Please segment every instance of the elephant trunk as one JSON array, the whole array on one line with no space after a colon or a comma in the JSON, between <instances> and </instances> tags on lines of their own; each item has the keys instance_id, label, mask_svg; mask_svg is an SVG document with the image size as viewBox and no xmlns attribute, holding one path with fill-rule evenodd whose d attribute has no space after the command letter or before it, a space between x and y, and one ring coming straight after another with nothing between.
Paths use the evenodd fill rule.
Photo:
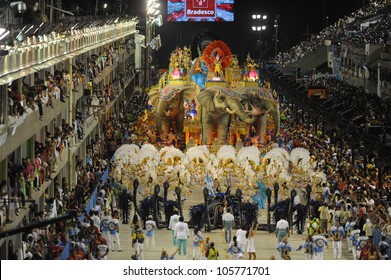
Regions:
<instances>
[{"instance_id":1,"label":"elephant trunk","mask_svg":"<svg viewBox=\"0 0 391 280\"><path fill-rule=\"evenodd\" d=\"M246 123L249 124L255 123L254 122L254 117L249 117L246 113L245 115L244 111L240 111L236 110L236 114L240 119L241 120Z\"/></svg>"},{"instance_id":2,"label":"elephant trunk","mask_svg":"<svg viewBox=\"0 0 391 280\"><path fill-rule=\"evenodd\" d=\"M252 124L254 122L254 118L247 115L242 105L239 100L229 99L227 97L226 102L227 106L226 111L231 114L231 113L235 113L240 119L242 121L248 124Z\"/></svg>"},{"instance_id":3,"label":"elephant trunk","mask_svg":"<svg viewBox=\"0 0 391 280\"><path fill-rule=\"evenodd\" d=\"M255 117L259 116L266 113L262 110L258 108L254 107L252 107L251 111L249 113L250 116L254 116Z\"/></svg>"},{"instance_id":4,"label":"elephant trunk","mask_svg":"<svg viewBox=\"0 0 391 280\"><path fill-rule=\"evenodd\" d=\"M166 110L165 109L164 114L168 117L170 117L171 113L172 110L170 109Z\"/></svg>"}]
</instances>

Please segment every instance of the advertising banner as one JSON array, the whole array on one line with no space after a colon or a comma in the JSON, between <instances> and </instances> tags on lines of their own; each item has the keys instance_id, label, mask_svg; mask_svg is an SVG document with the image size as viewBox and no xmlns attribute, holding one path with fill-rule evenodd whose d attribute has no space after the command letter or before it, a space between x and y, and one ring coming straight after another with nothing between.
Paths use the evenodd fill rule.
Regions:
<instances>
[{"instance_id":1,"label":"advertising banner","mask_svg":"<svg viewBox=\"0 0 391 280\"><path fill-rule=\"evenodd\" d=\"M212 22L216 21L220 22L229 21L227 22L234 21L234 13L233 9L234 5L234 0L168 0L168 12L167 21L179 21L206 22Z\"/></svg>"}]
</instances>

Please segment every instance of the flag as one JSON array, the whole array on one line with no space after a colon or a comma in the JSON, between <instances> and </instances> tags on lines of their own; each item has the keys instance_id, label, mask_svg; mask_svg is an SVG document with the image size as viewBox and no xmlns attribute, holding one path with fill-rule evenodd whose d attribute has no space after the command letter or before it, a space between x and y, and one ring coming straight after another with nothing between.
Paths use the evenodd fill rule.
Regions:
<instances>
[{"instance_id":1,"label":"flag","mask_svg":"<svg viewBox=\"0 0 391 280\"><path fill-rule=\"evenodd\" d=\"M158 35L150 41L149 45L153 50L157 50L162 46L161 41L160 34Z\"/></svg>"},{"instance_id":2,"label":"flag","mask_svg":"<svg viewBox=\"0 0 391 280\"><path fill-rule=\"evenodd\" d=\"M159 33L155 38L156 42L156 50L158 50L162 45L160 35Z\"/></svg>"},{"instance_id":3,"label":"flag","mask_svg":"<svg viewBox=\"0 0 391 280\"><path fill-rule=\"evenodd\" d=\"M213 181L209 174L207 172L204 184L203 189L206 188L209 190L209 195L212 197L216 196L215 195L214 190L214 186Z\"/></svg>"}]
</instances>

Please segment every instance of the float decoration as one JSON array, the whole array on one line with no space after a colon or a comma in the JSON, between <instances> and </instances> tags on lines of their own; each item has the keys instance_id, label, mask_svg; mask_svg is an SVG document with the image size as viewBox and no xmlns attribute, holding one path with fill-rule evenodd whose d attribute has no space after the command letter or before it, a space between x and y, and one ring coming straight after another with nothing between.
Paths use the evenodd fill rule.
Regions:
<instances>
[{"instance_id":1,"label":"float decoration","mask_svg":"<svg viewBox=\"0 0 391 280\"><path fill-rule=\"evenodd\" d=\"M256 62L255 64L255 60L250 57L250 54L248 54L246 60L246 75L245 77L246 81L253 82L258 81L259 79L259 74L257 68L259 66Z\"/></svg>"},{"instance_id":2,"label":"float decoration","mask_svg":"<svg viewBox=\"0 0 391 280\"><path fill-rule=\"evenodd\" d=\"M223 41L217 40L209 44L205 49L203 53L203 59L209 69L210 73L213 73L213 77L212 80L224 80L223 72L226 68L230 66L232 55L230 49Z\"/></svg>"}]
</instances>

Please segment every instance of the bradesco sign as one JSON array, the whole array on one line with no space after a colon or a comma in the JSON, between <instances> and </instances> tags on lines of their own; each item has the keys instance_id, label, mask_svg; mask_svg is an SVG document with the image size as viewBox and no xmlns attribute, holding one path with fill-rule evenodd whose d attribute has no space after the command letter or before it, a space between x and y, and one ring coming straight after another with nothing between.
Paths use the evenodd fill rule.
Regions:
<instances>
[{"instance_id":1,"label":"bradesco sign","mask_svg":"<svg viewBox=\"0 0 391 280\"><path fill-rule=\"evenodd\" d=\"M215 18L216 16L216 0L186 0L186 17L193 18Z\"/></svg>"}]
</instances>

